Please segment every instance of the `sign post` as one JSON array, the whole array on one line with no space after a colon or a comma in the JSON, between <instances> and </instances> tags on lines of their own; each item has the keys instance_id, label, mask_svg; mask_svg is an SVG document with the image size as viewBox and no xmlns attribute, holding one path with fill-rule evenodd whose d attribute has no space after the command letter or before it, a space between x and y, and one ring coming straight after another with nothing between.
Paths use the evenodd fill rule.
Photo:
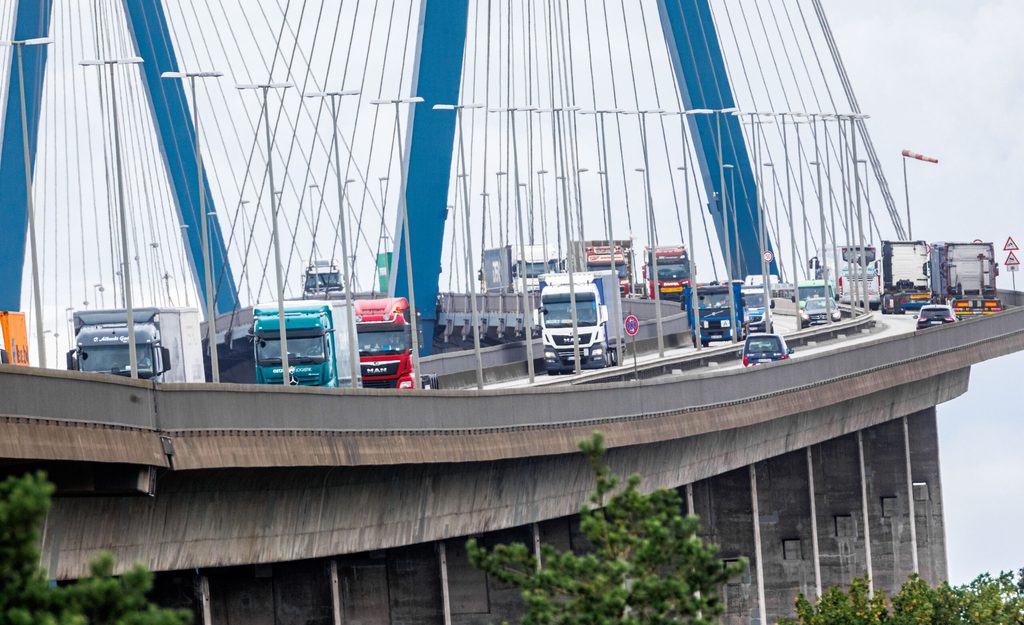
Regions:
<instances>
[{"instance_id":1,"label":"sign post","mask_svg":"<svg viewBox=\"0 0 1024 625\"><path fill-rule=\"evenodd\" d=\"M635 346L635 337L639 330L639 320L635 315L631 314L624 319L624 329L626 333L630 338L634 365L634 379L639 382L638 373L637 356Z\"/></svg>"},{"instance_id":2,"label":"sign post","mask_svg":"<svg viewBox=\"0 0 1024 625\"><path fill-rule=\"evenodd\" d=\"M1016 272L1018 272L1020 267L1020 262L1013 251L1018 249L1011 236L1007 241L1006 246L1003 248L1008 251L1007 257L1004 264L1011 273L1012 287L1014 291L1016 291L1015 278Z\"/></svg>"}]
</instances>

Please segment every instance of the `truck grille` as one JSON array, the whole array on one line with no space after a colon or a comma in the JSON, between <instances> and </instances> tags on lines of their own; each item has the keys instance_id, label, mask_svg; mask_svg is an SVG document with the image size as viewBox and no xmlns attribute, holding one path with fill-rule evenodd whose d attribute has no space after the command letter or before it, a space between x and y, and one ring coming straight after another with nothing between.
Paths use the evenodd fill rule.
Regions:
<instances>
[{"instance_id":1,"label":"truck grille","mask_svg":"<svg viewBox=\"0 0 1024 625\"><path fill-rule=\"evenodd\" d=\"M397 374L399 369L400 363L396 361L384 362L376 364L366 363L361 363L361 371L363 378L374 377L393 376Z\"/></svg>"},{"instance_id":2,"label":"truck grille","mask_svg":"<svg viewBox=\"0 0 1024 625\"><path fill-rule=\"evenodd\" d=\"M573 346L573 339L572 335L554 335L552 338L556 346ZM579 334L579 344L584 345L588 344L591 339L591 334L587 333L588 334Z\"/></svg>"},{"instance_id":3,"label":"truck grille","mask_svg":"<svg viewBox=\"0 0 1024 625\"><path fill-rule=\"evenodd\" d=\"M380 380L364 378L362 382L363 388L380 389L390 389L397 388L398 379L384 379Z\"/></svg>"}]
</instances>

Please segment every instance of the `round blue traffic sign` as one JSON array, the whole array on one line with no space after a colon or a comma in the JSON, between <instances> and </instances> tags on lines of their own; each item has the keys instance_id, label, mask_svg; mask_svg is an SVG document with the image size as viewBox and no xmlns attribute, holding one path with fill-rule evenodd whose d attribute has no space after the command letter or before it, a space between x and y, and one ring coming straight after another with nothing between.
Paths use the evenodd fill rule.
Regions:
<instances>
[{"instance_id":1,"label":"round blue traffic sign","mask_svg":"<svg viewBox=\"0 0 1024 625\"><path fill-rule=\"evenodd\" d=\"M624 321L624 328L626 333L630 336L634 336L638 333L639 329L639 320L636 316L631 314L626 317Z\"/></svg>"}]
</instances>

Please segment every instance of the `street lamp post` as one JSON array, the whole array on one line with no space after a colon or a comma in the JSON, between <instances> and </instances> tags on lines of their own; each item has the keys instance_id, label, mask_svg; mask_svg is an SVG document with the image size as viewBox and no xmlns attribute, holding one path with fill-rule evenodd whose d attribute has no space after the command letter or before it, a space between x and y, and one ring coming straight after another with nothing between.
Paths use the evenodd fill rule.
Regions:
<instances>
[{"instance_id":1,"label":"street lamp post","mask_svg":"<svg viewBox=\"0 0 1024 625\"><path fill-rule=\"evenodd\" d=\"M348 182L343 180L340 156L338 125L338 111L340 98L347 96L357 95L361 92L357 90L348 90L344 91L335 91L315 92L304 94L308 98L329 99L332 117L332 130L337 186L339 201L339 228L341 232L341 259L344 275L344 284L346 305L350 322L346 332L348 339L349 362L352 388L358 388L359 360L355 327L353 322L355 313L352 295L351 269L348 254L348 231L346 226L345 193Z\"/></svg>"},{"instance_id":2,"label":"street lamp post","mask_svg":"<svg viewBox=\"0 0 1024 625\"><path fill-rule=\"evenodd\" d=\"M49 38L36 38L32 39L10 41L3 44L12 46L16 51L18 66L23 152L26 188L26 211L29 228L29 236L31 249L33 305L35 310L35 320L39 366L46 369L47 364L45 344L43 336L43 316L41 298L41 290L33 195L32 165L29 144L24 73L23 68L23 50L24 46L47 45L53 41Z\"/></svg>"},{"instance_id":3,"label":"street lamp post","mask_svg":"<svg viewBox=\"0 0 1024 625\"><path fill-rule=\"evenodd\" d=\"M477 301L476 281L472 273L472 260L473 256L472 239L470 224L470 206L469 179L466 163L462 118L465 108L475 109L483 107L483 104L471 103L459 105L438 104L433 106L433 110L455 110L459 133L460 177L462 185L464 204L464 213L463 217L465 233L467 279L470 291L471 320L473 327L473 336L477 389L484 389L480 337L480 320ZM532 349L532 337L527 337L528 349Z\"/></svg>"},{"instance_id":4,"label":"street lamp post","mask_svg":"<svg viewBox=\"0 0 1024 625\"><path fill-rule=\"evenodd\" d=\"M219 357L216 344L216 314L215 309L216 297L214 292L211 267L211 254L205 206L206 198L202 157L196 82L198 78L218 78L224 75L220 72L214 71L186 72L175 72L169 71L161 74L163 79L188 79L192 97L193 123L195 138L195 157L197 168L197 180L199 203L199 213L204 216L201 221L202 250L204 269L204 278L206 297L207 339L210 352L212 383L220 383Z\"/></svg>"},{"instance_id":5,"label":"street lamp post","mask_svg":"<svg viewBox=\"0 0 1024 625\"><path fill-rule=\"evenodd\" d=\"M600 133L599 137L602 163L602 170L598 172L603 178L604 201L603 206L605 214L605 227L610 253L610 268L618 281L618 273L615 255L615 241L613 236L610 189L608 176L609 166L607 152L607 144L605 124L605 114L610 113L617 113L617 110L597 110L595 111L583 111L582 114L593 114L598 116ZM617 357L620 364L623 360L625 349L623 332L618 332ZM622 311L617 308L621 306L621 298L615 298L616 309L612 311L616 323L622 323Z\"/></svg>"},{"instance_id":6,"label":"street lamp post","mask_svg":"<svg viewBox=\"0 0 1024 625\"><path fill-rule=\"evenodd\" d=\"M260 91L262 96L262 108L264 117L268 175L271 201L272 219L272 234L275 257L279 325L280 351L282 366L282 385L290 385L290 368L289 364L284 306L284 280L280 250L280 240L278 224L279 200L274 186L273 163L272 150L273 146L270 128L268 93L270 89L279 89L283 90L293 87L291 83L238 84L236 89Z\"/></svg>"},{"instance_id":7,"label":"street lamp post","mask_svg":"<svg viewBox=\"0 0 1024 625\"><path fill-rule=\"evenodd\" d=\"M509 115L513 149L513 172L517 221L519 255L520 259L519 264L520 284L524 322L527 363L529 382L533 383L535 379L535 367L533 349L533 323L528 292L528 282L526 269L525 232L521 197L519 192L520 180L518 157L516 116L516 112L533 112L537 107L529 106L515 107L489 109L490 112L504 112Z\"/></svg>"},{"instance_id":8,"label":"street lamp post","mask_svg":"<svg viewBox=\"0 0 1024 625\"><path fill-rule=\"evenodd\" d=\"M405 249L404 253L411 312L411 332L412 352L411 356L413 371L413 389L420 389L422 385L420 377L420 346L418 334L419 328L412 271L410 232L406 194L405 152L402 140L400 115L401 105L406 104L414 105L424 101L422 97L411 97L386 100L372 100L371 104L378 106L383 105L393 105L395 109L395 126L396 142L399 152L400 185L399 194L399 206L402 217L403 240Z\"/></svg>"},{"instance_id":9,"label":"street lamp post","mask_svg":"<svg viewBox=\"0 0 1024 625\"><path fill-rule=\"evenodd\" d=\"M95 60L80 61L81 66L105 66L109 68L111 96L112 122L114 134L114 144L121 236L123 294L126 311L129 355L130 375L132 379L138 379L138 366L134 328L134 312L131 287L131 272L127 230L126 206L120 140L120 131L117 110L115 66L141 64L144 60L136 56L119 59Z\"/></svg>"},{"instance_id":10,"label":"street lamp post","mask_svg":"<svg viewBox=\"0 0 1024 625\"><path fill-rule=\"evenodd\" d=\"M724 182L722 187L723 207L723 223L725 231L726 248L730 261L727 271L727 297L729 302L730 318L730 332L733 343L738 343L738 338L736 330L738 320L733 291L734 273L729 232L730 224L730 215L729 204L734 201L733 196L735 195L734 174L735 167L731 164L723 164L722 169L729 172L730 187L727 194Z\"/></svg>"},{"instance_id":11,"label":"street lamp post","mask_svg":"<svg viewBox=\"0 0 1024 625\"><path fill-rule=\"evenodd\" d=\"M912 231L911 216L907 167L907 163L908 159L913 159L934 164L938 164L939 160L933 157L927 156L913 152L905 148L901 153L903 160L903 171L905 190L906 209L907 215L908 239L913 240Z\"/></svg>"}]
</instances>

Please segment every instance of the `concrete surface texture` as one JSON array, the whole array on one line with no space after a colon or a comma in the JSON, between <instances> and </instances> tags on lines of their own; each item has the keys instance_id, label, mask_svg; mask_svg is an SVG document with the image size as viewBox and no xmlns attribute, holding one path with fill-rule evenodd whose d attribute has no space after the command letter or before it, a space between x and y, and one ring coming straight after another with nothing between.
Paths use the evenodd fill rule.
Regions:
<instances>
[{"instance_id":1,"label":"concrete surface texture","mask_svg":"<svg viewBox=\"0 0 1024 625\"><path fill-rule=\"evenodd\" d=\"M468 564L464 545L467 535L442 540L338 556L246 566L170 571L158 575L156 595L160 603L195 609L198 623L204 623L199 593L208 593L211 624L272 624L283 623L383 625L487 625L504 621L516 622L524 610L517 591L488 578ZM823 588L846 584L867 571L856 434L847 434L810 447L815 483L816 518L812 519L806 448L757 462L759 518L769 623L792 613L796 593L816 594L811 526L817 524ZM912 571L909 506L901 419L863 429L874 588L892 593ZM752 562L748 570L723 588L727 625L749 625L758 620L751 489L746 466L692 482L694 510L702 519L702 537L719 545L724 560L746 557ZM908 418L916 511L917 543L921 575L931 583L945 578L946 570L935 412L929 408ZM584 552L588 547L578 530L576 514L475 535L485 545L515 542L531 545L534 537L557 548Z\"/></svg>"}]
</instances>

